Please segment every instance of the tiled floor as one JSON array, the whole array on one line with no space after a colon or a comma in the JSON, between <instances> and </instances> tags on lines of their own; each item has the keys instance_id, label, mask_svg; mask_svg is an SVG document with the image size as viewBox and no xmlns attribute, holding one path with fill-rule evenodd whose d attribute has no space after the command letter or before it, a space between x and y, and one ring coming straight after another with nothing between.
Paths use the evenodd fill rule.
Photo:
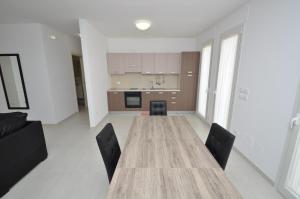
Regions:
<instances>
[{"instance_id":1,"label":"tiled floor","mask_svg":"<svg viewBox=\"0 0 300 199\"><path fill-rule=\"evenodd\" d=\"M47 159L39 165L11 189L2 199L65 199L69 198L76 199L104 199L108 190L108 182L105 169L95 138L98 133L107 122L112 122L116 132L121 148L123 148L130 127L134 117L133 115L112 114L108 115L103 122L94 128L90 129L88 125L88 117L86 112L82 112L76 114L57 125L45 125L44 128L49 155ZM232 151L226 170L226 174L245 199L278 199L282 198L270 184L246 161L236 152ZM184 114L194 129L198 133L202 140L206 140L208 132L208 127L199 120L195 115L189 114Z\"/></svg>"}]
</instances>

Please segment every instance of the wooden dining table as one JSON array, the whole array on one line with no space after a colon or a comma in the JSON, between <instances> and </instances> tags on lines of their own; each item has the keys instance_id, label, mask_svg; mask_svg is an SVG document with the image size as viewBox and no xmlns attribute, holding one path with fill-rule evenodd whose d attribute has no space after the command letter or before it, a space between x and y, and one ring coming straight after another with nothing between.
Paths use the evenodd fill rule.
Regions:
<instances>
[{"instance_id":1,"label":"wooden dining table","mask_svg":"<svg viewBox=\"0 0 300 199\"><path fill-rule=\"evenodd\" d=\"M203 199L220 199L243 198L228 179L224 172L210 153L206 148L204 144L184 116L138 116L134 120L116 169L108 191L107 199Z\"/></svg>"}]
</instances>

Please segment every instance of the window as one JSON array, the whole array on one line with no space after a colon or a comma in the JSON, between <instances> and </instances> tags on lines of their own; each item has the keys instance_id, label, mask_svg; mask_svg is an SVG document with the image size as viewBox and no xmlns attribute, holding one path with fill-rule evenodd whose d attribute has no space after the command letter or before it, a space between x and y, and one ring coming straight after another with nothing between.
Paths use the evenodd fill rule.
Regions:
<instances>
[{"instance_id":1,"label":"window","mask_svg":"<svg viewBox=\"0 0 300 199\"><path fill-rule=\"evenodd\" d=\"M235 72L235 67L237 56L239 40L239 34L234 34L222 40L221 44L220 57L218 72L217 85L215 102L214 113L214 121L225 128L227 128L230 109L231 100L233 84Z\"/></svg>"},{"instance_id":2,"label":"window","mask_svg":"<svg viewBox=\"0 0 300 199\"><path fill-rule=\"evenodd\" d=\"M198 104L198 112L202 117L206 118L207 103L208 97L208 91L210 70L211 64L212 44L207 44L202 50L202 55L200 73L199 89Z\"/></svg>"}]
</instances>

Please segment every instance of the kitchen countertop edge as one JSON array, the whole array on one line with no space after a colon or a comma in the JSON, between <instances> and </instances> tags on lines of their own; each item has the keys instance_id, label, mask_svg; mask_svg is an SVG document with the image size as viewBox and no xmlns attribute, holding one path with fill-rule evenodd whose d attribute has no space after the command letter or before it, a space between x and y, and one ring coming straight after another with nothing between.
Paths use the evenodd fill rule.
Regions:
<instances>
[{"instance_id":1,"label":"kitchen countertop edge","mask_svg":"<svg viewBox=\"0 0 300 199\"><path fill-rule=\"evenodd\" d=\"M168 92L180 92L180 90L178 89L138 89L134 90L128 89L108 89L108 92L131 92L129 91L133 92L137 91L138 92L165 92L163 91Z\"/></svg>"}]
</instances>

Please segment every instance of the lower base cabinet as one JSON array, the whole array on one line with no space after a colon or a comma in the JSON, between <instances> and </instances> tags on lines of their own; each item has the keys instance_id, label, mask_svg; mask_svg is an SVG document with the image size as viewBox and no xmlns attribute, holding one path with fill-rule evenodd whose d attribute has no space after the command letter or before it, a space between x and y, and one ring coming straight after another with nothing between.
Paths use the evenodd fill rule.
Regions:
<instances>
[{"instance_id":1,"label":"lower base cabinet","mask_svg":"<svg viewBox=\"0 0 300 199\"><path fill-rule=\"evenodd\" d=\"M108 105L109 111L149 111L150 107L150 101L153 100L163 100L167 101L167 107L168 111L193 111L193 106L189 106L186 101L188 101L189 100L178 91L148 91L142 92L142 108L125 108L125 105L124 92L118 91L109 91L108 93L107 91Z\"/></svg>"},{"instance_id":2,"label":"lower base cabinet","mask_svg":"<svg viewBox=\"0 0 300 199\"><path fill-rule=\"evenodd\" d=\"M115 92L107 92L108 106L108 110L111 111L125 111L125 107L124 92L117 92L113 91Z\"/></svg>"}]
</instances>

